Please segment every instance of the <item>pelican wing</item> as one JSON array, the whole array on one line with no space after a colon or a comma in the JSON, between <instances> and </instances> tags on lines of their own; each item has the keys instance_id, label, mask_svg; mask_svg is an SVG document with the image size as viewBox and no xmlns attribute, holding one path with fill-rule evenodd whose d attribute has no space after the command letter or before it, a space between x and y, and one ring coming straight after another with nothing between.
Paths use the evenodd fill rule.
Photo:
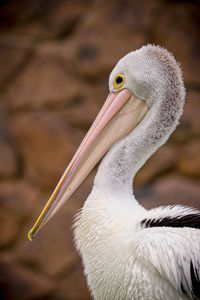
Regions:
<instances>
[{"instance_id":1,"label":"pelican wing","mask_svg":"<svg viewBox=\"0 0 200 300\"><path fill-rule=\"evenodd\" d=\"M170 282L177 292L187 295L192 299L200 299L200 219L200 211L190 209L183 207L165 207L150 211L151 216L141 221L141 230L138 234L137 239L137 246L136 250L138 258L145 264L154 268L159 272L161 276ZM178 216L178 208L180 214Z\"/></svg>"}]
</instances>

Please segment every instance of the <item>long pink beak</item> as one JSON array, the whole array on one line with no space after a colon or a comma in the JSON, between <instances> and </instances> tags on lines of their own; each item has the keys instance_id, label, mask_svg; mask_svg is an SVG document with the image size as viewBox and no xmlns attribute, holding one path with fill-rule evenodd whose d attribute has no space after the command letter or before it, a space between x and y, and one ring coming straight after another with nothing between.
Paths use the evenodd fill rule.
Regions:
<instances>
[{"instance_id":1,"label":"long pink beak","mask_svg":"<svg viewBox=\"0 0 200 300\"><path fill-rule=\"evenodd\" d=\"M119 92L109 94L101 110L92 125L76 152L56 187L54 191L33 227L28 233L28 237L31 241L32 238L51 218L63 205L70 197L89 173L97 163L112 145L114 143L133 129L136 124L142 119L147 110L147 107L143 101L137 98L127 89L124 89Z\"/></svg>"}]
</instances>

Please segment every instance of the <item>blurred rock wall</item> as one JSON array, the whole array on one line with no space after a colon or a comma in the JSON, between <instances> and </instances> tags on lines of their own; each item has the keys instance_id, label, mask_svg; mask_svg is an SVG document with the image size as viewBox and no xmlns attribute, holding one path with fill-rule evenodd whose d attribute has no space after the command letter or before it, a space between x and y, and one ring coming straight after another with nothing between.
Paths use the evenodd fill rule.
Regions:
<instances>
[{"instance_id":1,"label":"blurred rock wall","mask_svg":"<svg viewBox=\"0 0 200 300\"><path fill-rule=\"evenodd\" d=\"M66 166L104 101L108 90L108 75L119 58L129 51L134 50L147 43L159 44L172 51L182 66L187 89L187 97L185 111L180 125L167 144L154 155L138 174L135 184L136 195L147 208L166 203L182 203L200 208L199 194L200 160L200 43L200 1L124 0L97 1L87 0L66 1L62 0L20 0L2 0L0 4L0 298L8 300L46 300L79 300L90 299L79 258L73 246L71 229L73 216L82 205L90 190L95 172L91 174L68 203L31 244L27 239L27 233L64 170Z\"/></svg>"}]
</instances>

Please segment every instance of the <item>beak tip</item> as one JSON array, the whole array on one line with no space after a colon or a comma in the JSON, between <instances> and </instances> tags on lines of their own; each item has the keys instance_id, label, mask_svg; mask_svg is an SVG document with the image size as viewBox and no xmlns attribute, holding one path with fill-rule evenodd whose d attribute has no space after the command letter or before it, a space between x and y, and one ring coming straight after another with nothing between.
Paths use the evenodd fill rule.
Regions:
<instances>
[{"instance_id":1,"label":"beak tip","mask_svg":"<svg viewBox=\"0 0 200 300\"><path fill-rule=\"evenodd\" d=\"M28 240L31 241L32 241L34 235L33 230L32 228L28 233Z\"/></svg>"}]
</instances>

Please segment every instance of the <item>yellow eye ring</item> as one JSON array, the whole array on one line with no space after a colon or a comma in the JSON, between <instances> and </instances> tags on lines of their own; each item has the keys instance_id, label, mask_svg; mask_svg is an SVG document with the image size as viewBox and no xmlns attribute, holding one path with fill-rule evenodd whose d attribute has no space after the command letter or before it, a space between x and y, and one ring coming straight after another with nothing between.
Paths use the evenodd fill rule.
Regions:
<instances>
[{"instance_id":1,"label":"yellow eye ring","mask_svg":"<svg viewBox=\"0 0 200 300\"><path fill-rule=\"evenodd\" d=\"M114 84L114 89L117 90L119 89L124 85L125 81L125 76L121 73L119 73L114 79L113 86Z\"/></svg>"}]
</instances>

